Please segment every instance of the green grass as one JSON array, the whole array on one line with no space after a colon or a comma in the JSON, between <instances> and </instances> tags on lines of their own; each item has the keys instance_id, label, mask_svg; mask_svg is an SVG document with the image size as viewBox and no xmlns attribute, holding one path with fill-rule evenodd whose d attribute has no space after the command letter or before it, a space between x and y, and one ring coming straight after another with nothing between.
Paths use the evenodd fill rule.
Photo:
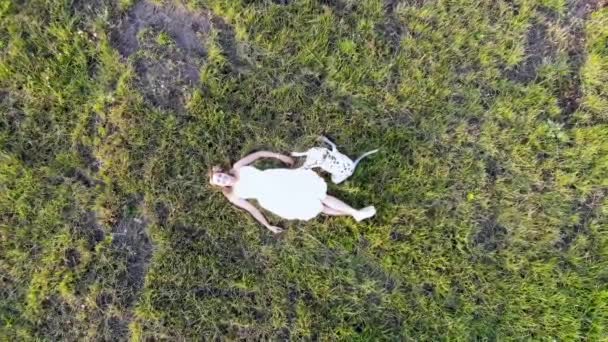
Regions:
<instances>
[{"instance_id":1,"label":"green grass","mask_svg":"<svg viewBox=\"0 0 608 342\"><path fill-rule=\"evenodd\" d=\"M135 36L138 44L133 53L124 53L125 18L143 9L138 1L0 0L0 340L195 340L206 339L379 340L608 340L608 9L593 5L587 14L583 2L527 0L515 1L285 1L194 0L176 9L169 0L148 2L182 25L144 25ZM286 152L308 148L321 133L331 136L350 156L378 147L382 152L364 161L348 181L329 190L355 206L374 204L379 210L375 219L359 224L350 219L321 217L310 222L275 222L288 230L276 237L231 205L207 183L205 174L212 165L230 163L258 148ZM206 53L184 45L182 32L210 22L192 35ZM199 73L198 81L187 78L191 69Z\"/></svg>"}]
</instances>

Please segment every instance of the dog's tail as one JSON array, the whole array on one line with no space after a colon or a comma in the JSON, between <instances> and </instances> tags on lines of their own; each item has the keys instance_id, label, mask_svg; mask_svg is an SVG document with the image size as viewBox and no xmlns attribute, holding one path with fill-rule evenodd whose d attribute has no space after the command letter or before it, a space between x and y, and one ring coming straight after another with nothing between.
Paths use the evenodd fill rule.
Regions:
<instances>
[{"instance_id":1,"label":"dog's tail","mask_svg":"<svg viewBox=\"0 0 608 342\"><path fill-rule=\"evenodd\" d=\"M296 157L302 157L307 156L307 153L305 152L291 152L291 156Z\"/></svg>"},{"instance_id":2,"label":"dog's tail","mask_svg":"<svg viewBox=\"0 0 608 342\"><path fill-rule=\"evenodd\" d=\"M370 155L378 152L380 150L378 149L374 149L376 150L369 151L363 154L357 158L354 162L354 167L356 168L359 162L364 158Z\"/></svg>"}]
</instances>

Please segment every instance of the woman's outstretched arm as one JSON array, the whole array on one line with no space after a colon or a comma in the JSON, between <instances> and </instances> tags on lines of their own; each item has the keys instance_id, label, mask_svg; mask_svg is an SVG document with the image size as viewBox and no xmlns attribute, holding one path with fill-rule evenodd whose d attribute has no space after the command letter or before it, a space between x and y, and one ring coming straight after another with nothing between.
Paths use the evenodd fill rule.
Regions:
<instances>
[{"instance_id":1,"label":"woman's outstretched arm","mask_svg":"<svg viewBox=\"0 0 608 342\"><path fill-rule=\"evenodd\" d=\"M282 228L271 225L260 211L248 201L237 197L228 193L223 193L228 199L231 203L240 208L245 210L251 214L257 221L263 225L268 229L274 233L278 233L282 232Z\"/></svg>"},{"instance_id":2,"label":"woman's outstretched arm","mask_svg":"<svg viewBox=\"0 0 608 342\"><path fill-rule=\"evenodd\" d=\"M233 169L237 170L242 167L248 165L261 158L274 158L279 160L289 165L293 165L295 161L291 157L284 155L272 152L266 151L260 151L251 154L243 158L234 164Z\"/></svg>"}]
</instances>

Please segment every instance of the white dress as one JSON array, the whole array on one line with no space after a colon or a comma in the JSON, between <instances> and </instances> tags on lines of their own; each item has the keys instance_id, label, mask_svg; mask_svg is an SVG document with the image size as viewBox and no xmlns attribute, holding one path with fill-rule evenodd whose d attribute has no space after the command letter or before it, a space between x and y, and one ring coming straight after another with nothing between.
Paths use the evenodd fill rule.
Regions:
<instances>
[{"instance_id":1,"label":"white dress","mask_svg":"<svg viewBox=\"0 0 608 342\"><path fill-rule=\"evenodd\" d=\"M280 168L263 170L259 170L251 166L244 166L238 170L238 179L233 188L233 193L238 197L244 199L256 199L262 207L283 218L293 220L309 220L317 216L323 209L322 199L326 197L327 186L325 181L312 170L296 169L286 169Z\"/></svg>"}]
</instances>

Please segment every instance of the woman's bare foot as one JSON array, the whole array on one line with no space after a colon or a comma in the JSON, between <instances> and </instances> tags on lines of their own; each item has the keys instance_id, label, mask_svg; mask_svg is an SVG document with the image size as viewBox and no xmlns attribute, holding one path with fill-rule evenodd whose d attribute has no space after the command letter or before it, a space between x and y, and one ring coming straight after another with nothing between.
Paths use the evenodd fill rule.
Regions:
<instances>
[{"instance_id":1,"label":"woman's bare foot","mask_svg":"<svg viewBox=\"0 0 608 342\"><path fill-rule=\"evenodd\" d=\"M376 210L374 206L369 206L364 208L357 211L353 216L356 221L359 222L368 218L372 217L376 214Z\"/></svg>"}]
</instances>

